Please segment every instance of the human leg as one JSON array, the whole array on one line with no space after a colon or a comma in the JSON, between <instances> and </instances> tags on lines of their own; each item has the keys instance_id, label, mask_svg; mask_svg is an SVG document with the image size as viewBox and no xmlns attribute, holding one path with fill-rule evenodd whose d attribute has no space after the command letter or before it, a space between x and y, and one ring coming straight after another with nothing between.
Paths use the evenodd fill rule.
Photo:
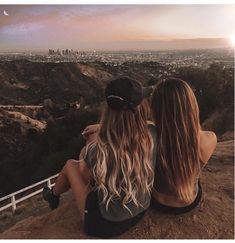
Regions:
<instances>
[{"instance_id":1,"label":"human leg","mask_svg":"<svg viewBox=\"0 0 235 243\"><path fill-rule=\"evenodd\" d=\"M83 161L79 162L77 162L74 160L68 160L62 170L56 181L55 185L53 189L53 193L56 197L57 196L61 194L71 188L76 201L76 203L83 219L84 216L84 212L86 197L90 190L89 189L89 170L86 165Z\"/></svg>"}]
</instances>

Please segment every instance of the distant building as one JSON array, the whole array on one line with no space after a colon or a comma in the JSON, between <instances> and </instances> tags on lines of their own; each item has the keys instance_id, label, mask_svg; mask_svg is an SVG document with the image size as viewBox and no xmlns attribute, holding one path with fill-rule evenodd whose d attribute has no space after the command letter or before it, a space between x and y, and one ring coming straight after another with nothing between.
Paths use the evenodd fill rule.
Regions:
<instances>
[{"instance_id":1,"label":"distant building","mask_svg":"<svg viewBox=\"0 0 235 243\"><path fill-rule=\"evenodd\" d=\"M53 51L54 50L50 49L49 48L48 55L53 55Z\"/></svg>"},{"instance_id":2,"label":"distant building","mask_svg":"<svg viewBox=\"0 0 235 243\"><path fill-rule=\"evenodd\" d=\"M61 55L60 50L58 48L56 54L59 55Z\"/></svg>"}]
</instances>

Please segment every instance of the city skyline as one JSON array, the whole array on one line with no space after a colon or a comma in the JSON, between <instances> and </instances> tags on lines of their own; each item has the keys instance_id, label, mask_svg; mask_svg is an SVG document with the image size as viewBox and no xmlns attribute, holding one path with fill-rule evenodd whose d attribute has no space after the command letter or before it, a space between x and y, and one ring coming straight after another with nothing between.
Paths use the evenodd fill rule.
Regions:
<instances>
[{"instance_id":1,"label":"city skyline","mask_svg":"<svg viewBox=\"0 0 235 243\"><path fill-rule=\"evenodd\" d=\"M234 21L235 10L235 5L128 5L19 5L0 5L0 34L1 40L0 47L0 51L16 51L33 50L38 51L47 50L51 48L87 50L100 50L105 51L114 50L153 50L176 49L217 48L227 47L231 46L230 38L234 38L235 20Z\"/></svg>"}]
</instances>

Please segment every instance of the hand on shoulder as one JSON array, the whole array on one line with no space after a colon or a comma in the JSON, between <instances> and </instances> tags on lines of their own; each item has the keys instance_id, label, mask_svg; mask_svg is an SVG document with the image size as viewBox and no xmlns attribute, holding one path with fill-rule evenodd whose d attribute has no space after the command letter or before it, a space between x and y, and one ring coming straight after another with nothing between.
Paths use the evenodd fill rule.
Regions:
<instances>
[{"instance_id":1,"label":"hand on shoulder","mask_svg":"<svg viewBox=\"0 0 235 243\"><path fill-rule=\"evenodd\" d=\"M156 126L155 125L155 123L153 121L149 120L147 120L147 124L150 125Z\"/></svg>"},{"instance_id":2,"label":"hand on shoulder","mask_svg":"<svg viewBox=\"0 0 235 243\"><path fill-rule=\"evenodd\" d=\"M89 125L83 130L82 134L84 138L84 139L88 140L90 136L97 132L100 126L100 124L92 124L94 125Z\"/></svg>"}]
</instances>

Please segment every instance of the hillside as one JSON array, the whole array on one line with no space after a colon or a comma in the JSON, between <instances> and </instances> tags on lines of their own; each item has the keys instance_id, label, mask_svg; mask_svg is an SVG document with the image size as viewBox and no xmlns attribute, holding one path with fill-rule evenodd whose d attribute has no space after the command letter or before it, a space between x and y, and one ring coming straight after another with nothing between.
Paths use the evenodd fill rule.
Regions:
<instances>
[{"instance_id":1,"label":"hillside","mask_svg":"<svg viewBox=\"0 0 235 243\"><path fill-rule=\"evenodd\" d=\"M234 157L234 153L233 148L234 144L233 140L226 140L218 143L216 150L201 175L201 181L203 189L203 198L198 208L186 214L177 216L162 214L150 208L142 220L128 232L119 237L121 239L234 239L234 167L233 163ZM86 239L90 238L83 233L81 220L79 219L78 212L70 192L63 196L61 206L54 211L50 211L40 196L34 199L29 203L22 204L16 216L12 216L10 213L0 216L8 225L9 229L5 230L0 236L1 239ZM15 217L18 217L20 221L10 228L10 226L16 222ZM19 216L28 210L28 213L21 218ZM0 225L1 232L4 227Z\"/></svg>"},{"instance_id":2,"label":"hillside","mask_svg":"<svg viewBox=\"0 0 235 243\"><path fill-rule=\"evenodd\" d=\"M77 63L35 63L28 61L18 60L20 61L0 62L0 104L38 104L42 103L44 99L52 98L54 102L59 102L68 101L70 102L78 100L80 96L84 96L87 102L95 102L102 99L102 89L107 81L113 76L104 70L95 68L88 65Z\"/></svg>"},{"instance_id":3,"label":"hillside","mask_svg":"<svg viewBox=\"0 0 235 243\"><path fill-rule=\"evenodd\" d=\"M87 124L95 123L97 119L97 108L92 106L92 110L86 110L73 108L61 109L54 108L49 110L44 107L37 111L35 109L32 115L30 111L8 111L0 108L0 159L0 183L2 184L0 192L0 197L37 182L58 172L68 158L77 158L81 149L84 145L84 141L81 132ZM10 183L5 183L10 177L11 179Z\"/></svg>"},{"instance_id":4,"label":"hillside","mask_svg":"<svg viewBox=\"0 0 235 243\"><path fill-rule=\"evenodd\" d=\"M74 154L78 154L83 143L81 136L81 130L90 122L96 122L96 114L93 120L89 114L97 113L95 108L89 110L89 107L100 103L103 99L103 88L112 75L101 68L96 68L91 65L76 63L48 63L40 62L36 63L25 60L9 61L0 61L0 159L0 182L2 185L0 192L0 197L10 193L35 182L57 172L61 167L64 162ZM77 111L85 106L88 108L84 115ZM9 177L12 178L11 183L4 183Z\"/></svg>"},{"instance_id":5,"label":"hillside","mask_svg":"<svg viewBox=\"0 0 235 243\"><path fill-rule=\"evenodd\" d=\"M184 216L175 217L163 215L150 210L140 224L122 237L129 238L233 238L233 174L234 104L234 70L219 64L212 64L209 68L203 69L191 66L177 69L172 73L168 73L168 66L154 62L127 62L117 66L101 62L83 63L56 63L32 62L24 60L8 62L0 61L0 182L1 186L0 197L32 184L58 172L62 167L67 159L77 158L80 150L85 145L81 133L85 126L98 121L103 102L103 89L107 81L115 76L126 75L141 81L145 87L155 85L161 79L171 75L179 77L185 80L192 86L198 101L200 109L200 117L203 129L213 130L217 135L220 142L214 155L202 174L202 182L204 190L204 197L200 207L193 212ZM72 200L70 193L64 197L64 202L59 209L50 212L40 197L35 197L20 205L13 217L9 211L0 215L0 232L7 231L0 237L41 238L84 238L75 207L71 207ZM47 221L52 223L45 228L42 224ZM6 183L10 177L12 183Z\"/></svg>"}]
</instances>

